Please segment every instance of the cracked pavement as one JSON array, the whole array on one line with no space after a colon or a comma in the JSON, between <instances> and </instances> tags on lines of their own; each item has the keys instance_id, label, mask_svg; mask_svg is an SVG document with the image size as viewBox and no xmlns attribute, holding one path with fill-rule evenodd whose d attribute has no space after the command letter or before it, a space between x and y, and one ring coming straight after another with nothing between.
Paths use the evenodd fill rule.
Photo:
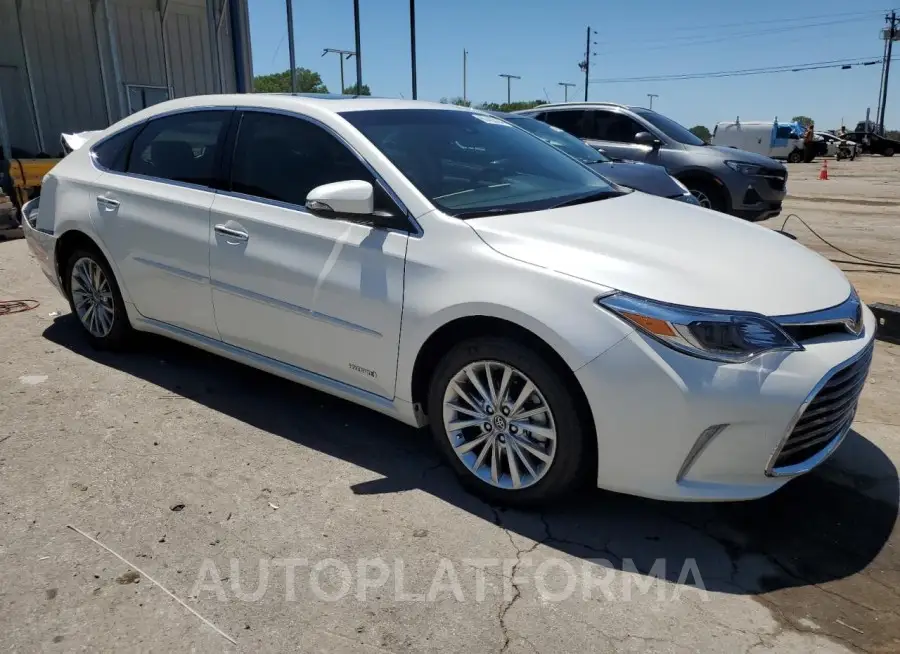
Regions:
<instances>
[{"instance_id":1,"label":"cracked pavement","mask_svg":"<svg viewBox=\"0 0 900 654\"><path fill-rule=\"evenodd\" d=\"M168 341L149 337L127 356L98 353L87 348L67 307L31 261L24 241L0 242L0 299L35 299L42 304L33 311L0 317L4 340L0 383L0 642L5 650L24 651L114 650L376 652L794 652L897 651L900 647L900 558L896 552L900 411L896 404L900 347L878 343L872 371L851 436L827 465L765 500L736 504L666 504L589 489L563 505L534 514L488 506L462 491L430 446L429 437L353 405ZM232 639L234 645L166 594L151 577ZM82 530L131 562L127 565L66 525Z\"/></svg>"}]
</instances>

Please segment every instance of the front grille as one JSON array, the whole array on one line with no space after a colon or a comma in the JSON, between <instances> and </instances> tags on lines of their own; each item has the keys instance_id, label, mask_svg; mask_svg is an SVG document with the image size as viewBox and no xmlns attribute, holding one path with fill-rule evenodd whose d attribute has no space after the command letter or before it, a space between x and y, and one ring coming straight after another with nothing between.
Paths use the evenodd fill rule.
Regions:
<instances>
[{"instance_id":1,"label":"front grille","mask_svg":"<svg viewBox=\"0 0 900 654\"><path fill-rule=\"evenodd\" d=\"M838 436L848 428L854 417L858 402L872 359L873 345L871 342L860 357L834 372L811 401L802 414L772 465L773 470L803 463L823 450Z\"/></svg>"}]
</instances>

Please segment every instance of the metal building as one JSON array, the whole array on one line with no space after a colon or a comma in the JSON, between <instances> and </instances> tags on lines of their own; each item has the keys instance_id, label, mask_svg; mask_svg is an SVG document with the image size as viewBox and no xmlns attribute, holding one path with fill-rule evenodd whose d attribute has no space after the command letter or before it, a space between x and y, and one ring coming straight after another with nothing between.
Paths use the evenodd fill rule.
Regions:
<instances>
[{"instance_id":1,"label":"metal building","mask_svg":"<svg viewBox=\"0 0 900 654\"><path fill-rule=\"evenodd\" d=\"M190 95L251 91L252 73L247 0L0 0L0 133L7 131L11 147L29 154L43 152L57 156L61 133L103 128L133 112L166 99Z\"/></svg>"}]
</instances>

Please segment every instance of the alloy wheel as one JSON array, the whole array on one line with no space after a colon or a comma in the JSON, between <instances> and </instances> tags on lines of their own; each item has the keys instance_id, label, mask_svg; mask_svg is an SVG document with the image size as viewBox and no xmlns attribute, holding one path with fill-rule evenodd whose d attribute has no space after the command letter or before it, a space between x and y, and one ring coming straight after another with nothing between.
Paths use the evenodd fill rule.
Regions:
<instances>
[{"instance_id":1,"label":"alloy wheel","mask_svg":"<svg viewBox=\"0 0 900 654\"><path fill-rule=\"evenodd\" d=\"M554 461L557 442L556 422L545 397L532 381L523 373L510 365L496 361L477 361L467 365L451 378L443 397L443 418L445 431L457 456L471 473L486 483L502 489L517 490L534 485L546 475Z\"/></svg>"},{"instance_id":2,"label":"alloy wheel","mask_svg":"<svg viewBox=\"0 0 900 654\"><path fill-rule=\"evenodd\" d=\"M708 195L701 191L693 188L690 192L697 200L700 205L705 208L710 209L712 208L712 203Z\"/></svg>"},{"instance_id":3,"label":"alloy wheel","mask_svg":"<svg viewBox=\"0 0 900 654\"><path fill-rule=\"evenodd\" d=\"M82 324L93 337L103 338L109 335L112 329L115 315L112 289L106 274L98 263L89 257L82 257L75 262L72 268L70 286L73 304L76 312Z\"/></svg>"}]
</instances>

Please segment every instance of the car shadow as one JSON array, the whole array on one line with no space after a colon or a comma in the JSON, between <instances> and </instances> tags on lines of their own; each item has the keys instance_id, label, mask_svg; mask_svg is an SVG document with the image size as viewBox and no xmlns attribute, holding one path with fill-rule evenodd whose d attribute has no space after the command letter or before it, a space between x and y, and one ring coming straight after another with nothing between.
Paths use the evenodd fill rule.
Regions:
<instances>
[{"instance_id":1,"label":"car shadow","mask_svg":"<svg viewBox=\"0 0 900 654\"><path fill-rule=\"evenodd\" d=\"M463 490L447 467L442 465L426 431L415 430L367 409L167 339L144 335L134 353L116 354L92 350L71 314L57 318L43 333L49 341L104 365L137 377L262 430L380 474L382 478L352 486L356 494L380 494L419 489L512 532L573 556L690 585L696 581L694 576L683 577L687 562L693 562L706 590L735 594L765 595L780 589L816 586L860 573L875 560L892 534L898 509L898 478L896 469L884 453L856 432L851 432L835 457L820 470L793 481L775 494L757 501L730 503L668 503L586 488L574 498L536 513L490 507ZM867 492L879 485L878 500ZM845 466L840 460L843 453L853 462ZM890 560L886 569L900 568Z\"/></svg>"}]
</instances>

